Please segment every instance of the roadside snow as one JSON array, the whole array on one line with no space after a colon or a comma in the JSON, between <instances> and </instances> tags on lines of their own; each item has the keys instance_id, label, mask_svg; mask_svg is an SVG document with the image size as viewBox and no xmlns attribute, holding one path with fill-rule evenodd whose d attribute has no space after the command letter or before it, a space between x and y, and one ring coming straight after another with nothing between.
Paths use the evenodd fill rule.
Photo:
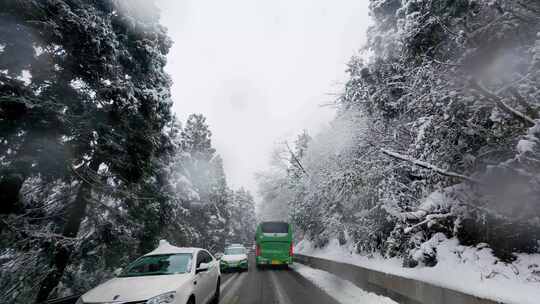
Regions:
<instances>
[{"instance_id":1,"label":"roadside snow","mask_svg":"<svg viewBox=\"0 0 540 304\"><path fill-rule=\"evenodd\" d=\"M294 248L297 253L356 265L383 272L426 282L443 287L484 298L511 304L538 304L540 297L540 254L517 254L517 260L511 264L503 263L493 256L490 248L486 246L468 247L459 245L456 239L443 239L436 245L438 264L433 267L426 267L406 268L402 267L402 260L398 258L386 259L379 255L374 255L369 257L355 254L352 246L340 246L338 240L332 240L329 245L324 248L314 248L309 241L302 241Z\"/></svg>"},{"instance_id":2,"label":"roadside snow","mask_svg":"<svg viewBox=\"0 0 540 304\"><path fill-rule=\"evenodd\" d=\"M360 303L365 304L396 304L398 303L386 297L380 296L363 290L355 285L351 282L340 278L328 272L312 268L301 264L295 263L291 268L310 281L319 287L337 301L343 304L356 304Z\"/></svg>"},{"instance_id":3,"label":"roadside snow","mask_svg":"<svg viewBox=\"0 0 540 304\"><path fill-rule=\"evenodd\" d=\"M518 152L522 154L523 154L527 152L533 152L536 145L536 143L530 140L520 140L518 143L517 148Z\"/></svg>"}]
</instances>

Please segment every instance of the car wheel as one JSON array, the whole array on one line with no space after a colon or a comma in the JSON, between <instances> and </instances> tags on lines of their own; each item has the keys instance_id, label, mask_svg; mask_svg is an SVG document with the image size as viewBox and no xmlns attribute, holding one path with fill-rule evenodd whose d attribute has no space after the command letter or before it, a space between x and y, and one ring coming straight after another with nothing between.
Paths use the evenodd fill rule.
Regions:
<instances>
[{"instance_id":1,"label":"car wheel","mask_svg":"<svg viewBox=\"0 0 540 304\"><path fill-rule=\"evenodd\" d=\"M216 285L216 289L212 300L211 303L216 304L218 304L220 300L220 280L219 278Z\"/></svg>"}]
</instances>

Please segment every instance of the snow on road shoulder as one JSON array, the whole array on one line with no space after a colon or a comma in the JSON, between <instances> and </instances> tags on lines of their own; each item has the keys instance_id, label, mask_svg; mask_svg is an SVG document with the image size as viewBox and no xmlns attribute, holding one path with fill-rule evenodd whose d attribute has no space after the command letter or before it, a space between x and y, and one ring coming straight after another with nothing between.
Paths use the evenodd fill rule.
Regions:
<instances>
[{"instance_id":1,"label":"snow on road shoulder","mask_svg":"<svg viewBox=\"0 0 540 304\"><path fill-rule=\"evenodd\" d=\"M332 240L325 248L316 248L309 242L305 240L297 244L294 252L310 256L347 263L378 271L429 283L479 297L510 304L537 304L540 297L540 254L516 254L517 259L512 263L505 263L500 261L492 254L491 249L483 246L473 247L461 246L456 239L443 239L436 245L438 264L433 267L419 266L415 268L402 268L402 258L385 258L376 254L369 256L355 254L351 245L340 246L338 240Z\"/></svg>"},{"instance_id":2,"label":"snow on road shoulder","mask_svg":"<svg viewBox=\"0 0 540 304\"><path fill-rule=\"evenodd\" d=\"M340 278L330 273L303 265L295 263L291 268L307 279L312 282L332 297L337 301L343 304L356 304L360 303L365 304L396 304L398 303L386 297L380 296L366 291L358 287L351 282Z\"/></svg>"}]
</instances>

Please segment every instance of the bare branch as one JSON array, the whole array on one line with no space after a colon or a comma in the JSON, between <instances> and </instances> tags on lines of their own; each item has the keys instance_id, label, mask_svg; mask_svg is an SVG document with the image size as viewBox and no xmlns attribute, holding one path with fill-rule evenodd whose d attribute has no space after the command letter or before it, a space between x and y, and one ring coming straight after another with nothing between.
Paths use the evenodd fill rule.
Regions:
<instances>
[{"instance_id":1,"label":"bare branch","mask_svg":"<svg viewBox=\"0 0 540 304\"><path fill-rule=\"evenodd\" d=\"M420 167L424 168L429 169L439 174L450 177L456 178L478 184L482 183L479 180L457 173L445 170L437 167L429 163L415 159L405 155L384 149L380 149L383 153L394 158L412 163Z\"/></svg>"},{"instance_id":2,"label":"bare branch","mask_svg":"<svg viewBox=\"0 0 540 304\"><path fill-rule=\"evenodd\" d=\"M427 55L423 55L422 57L434 63L447 66L456 67L463 67L463 65L461 64L452 63L444 62L438 60L434 58ZM419 79L421 79L420 77Z\"/></svg>"},{"instance_id":3,"label":"bare branch","mask_svg":"<svg viewBox=\"0 0 540 304\"><path fill-rule=\"evenodd\" d=\"M285 144L291 156L295 162L304 174L308 175L308 174L295 154L291 149L288 143L286 142Z\"/></svg>"},{"instance_id":4,"label":"bare branch","mask_svg":"<svg viewBox=\"0 0 540 304\"><path fill-rule=\"evenodd\" d=\"M500 108L504 111L512 115L521 120L530 126L534 126L536 122L532 118L525 114L520 112L504 102L499 96L494 93L490 92L487 88L484 87L479 83L473 80L471 82L474 88L480 92L486 97L492 101Z\"/></svg>"}]
</instances>

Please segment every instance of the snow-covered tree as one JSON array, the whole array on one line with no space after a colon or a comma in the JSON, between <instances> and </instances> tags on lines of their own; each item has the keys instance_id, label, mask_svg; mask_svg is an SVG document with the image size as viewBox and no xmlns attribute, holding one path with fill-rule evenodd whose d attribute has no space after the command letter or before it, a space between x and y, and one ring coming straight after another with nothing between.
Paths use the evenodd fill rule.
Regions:
<instances>
[{"instance_id":1,"label":"snow-covered tree","mask_svg":"<svg viewBox=\"0 0 540 304\"><path fill-rule=\"evenodd\" d=\"M227 239L228 243L241 243L246 244L252 243L255 236L255 230L257 221L255 215L255 204L254 199L250 192L242 188L234 191L234 192L232 201L229 208L230 212L229 229L229 235Z\"/></svg>"},{"instance_id":2,"label":"snow-covered tree","mask_svg":"<svg viewBox=\"0 0 540 304\"><path fill-rule=\"evenodd\" d=\"M213 249L223 245L228 234L228 206L232 199L232 191L227 186L222 163L211 146L211 133L202 115L191 115L183 128L171 113L170 78L163 70L171 43L164 28L159 23L159 11L154 1L140 0L121 1L109 0L92 1L72 0L28 1L0 0L0 302L13 303L43 302L49 297L83 292L112 276L113 269L154 248L160 238L167 238L178 245L200 245Z\"/></svg>"},{"instance_id":3,"label":"snow-covered tree","mask_svg":"<svg viewBox=\"0 0 540 304\"><path fill-rule=\"evenodd\" d=\"M338 112L330 127L311 139L301 163L304 174L298 174L292 164L284 162L295 178L270 170L259 187L263 192L277 194L264 196L261 204L272 211L275 201L287 201L292 219L300 233L322 247L332 238L354 245L359 253L377 252L387 257L402 256L405 266L436 264L435 251L425 250L430 239L441 234L458 239L464 245L488 244L502 261L511 261L515 252L537 253L540 236L538 183L540 171L534 163L538 156L536 142L540 104L540 67L539 63L540 2L532 0L517 1L371 0L370 8L374 23L368 32L368 42L364 56L352 58L348 66L349 79L345 84L343 93L337 100Z\"/></svg>"},{"instance_id":4,"label":"snow-covered tree","mask_svg":"<svg viewBox=\"0 0 540 304\"><path fill-rule=\"evenodd\" d=\"M125 2L105 1L94 2L78 1L14 1L6 0L1 3L2 27L0 40L3 46L0 57L2 94L0 102L2 175L0 184L10 201L6 201L6 212L19 211L23 216L7 217L3 231L22 228L22 234L11 234L11 250L33 249L40 257L39 277L28 276L38 286L29 292L37 291L37 302L45 300L62 279L72 259L76 259L85 238L80 235L82 229L92 227L103 236L108 233L105 222L98 218L91 218L118 204L138 200L142 197L140 183L152 174L152 158L157 155L162 129L171 118L170 107L169 78L163 70L166 55L171 44L164 29L160 26L157 7L149 1L133 1L129 7ZM34 195L38 190L42 199L20 200L26 195ZM61 198L52 199L56 194L50 191L56 183ZM49 220L25 220L36 217ZM21 293L17 288L10 295ZM50 197L43 197L43 193L50 193Z\"/></svg>"}]
</instances>

